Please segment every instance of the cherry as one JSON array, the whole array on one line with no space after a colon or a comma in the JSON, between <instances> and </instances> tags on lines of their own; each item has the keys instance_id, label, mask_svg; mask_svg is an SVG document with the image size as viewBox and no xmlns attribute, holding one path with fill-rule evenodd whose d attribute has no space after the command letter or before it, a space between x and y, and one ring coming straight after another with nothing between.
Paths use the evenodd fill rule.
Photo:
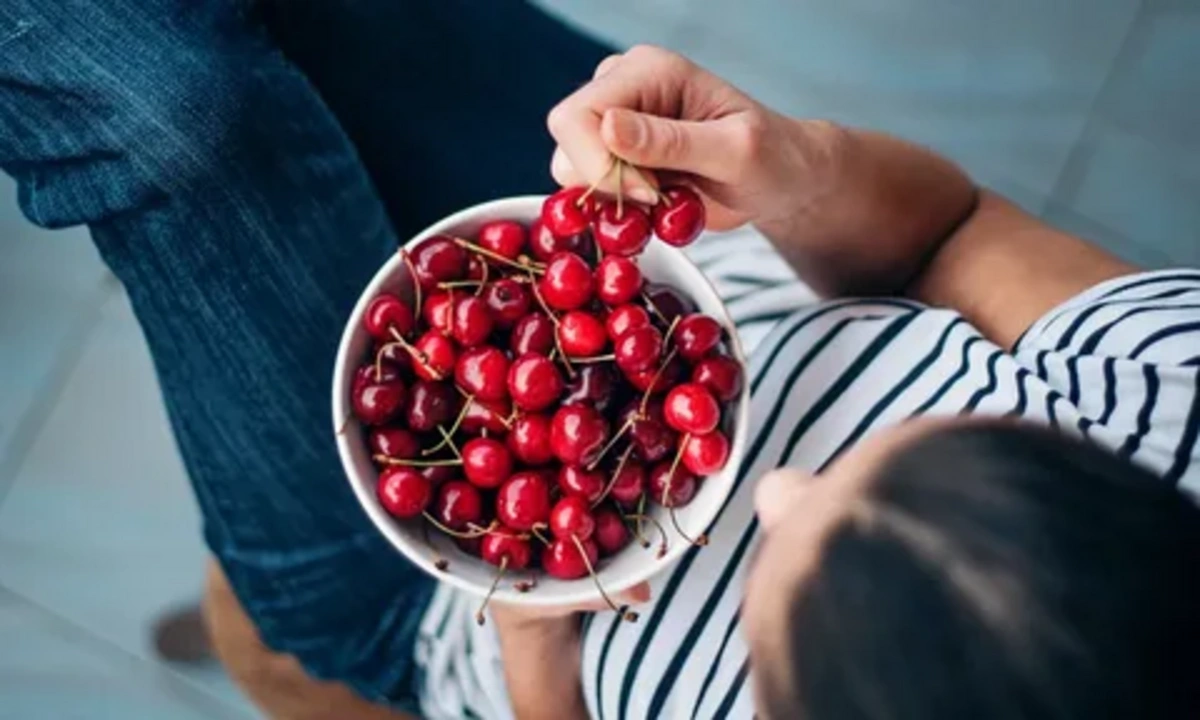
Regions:
<instances>
[{"instance_id":1,"label":"cherry","mask_svg":"<svg viewBox=\"0 0 1200 720\"><path fill-rule=\"evenodd\" d=\"M470 483L455 479L440 486L433 507L432 514L438 522L450 529L460 531L466 529L469 523L479 523L483 516L483 501L480 492Z\"/></svg>"},{"instance_id":2,"label":"cherry","mask_svg":"<svg viewBox=\"0 0 1200 720\"><path fill-rule=\"evenodd\" d=\"M453 326L454 308L457 301L453 290L433 292L425 299L422 310L422 316L429 328L448 336L452 334Z\"/></svg>"},{"instance_id":3,"label":"cherry","mask_svg":"<svg viewBox=\"0 0 1200 720\"><path fill-rule=\"evenodd\" d=\"M563 311L576 309L584 305L593 297L594 283L591 269L583 258L573 253L564 251L555 254L548 262L543 275L539 282L538 289L545 303L552 308Z\"/></svg>"},{"instance_id":4,"label":"cherry","mask_svg":"<svg viewBox=\"0 0 1200 720\"><path fill-rule=\"evenodd\" d=\"M413 365L414 373L422 380L439 380L449 377L454 370L457 359L457 352L454 342L435 330L430 330L420 337L414 346L424 357L424 362L417 361Z\"/></svg>"},{"instance_id":5,"label":"cherry","mask_svg":"<svg viewBox=\"0 0 1200 720\"><path fill-rule=\"evenodd\" d=\"M505 399L508 395L507 377L509 370L509 361L503 352L491 345L469 349L461 355L455 368L455 379L459 387L471 395L481 400L496 401Z\"/></svg>"},{"instance_id":6,"label":"cherry","mask_svg":"<svg viewBox=\"0 0 1200 720\"><path fill-rule=\"evenodd\" d=\"M402 382L396 380L383 383L370 383L363 385L352 392L352 403L355 416L364 423L370 425L380 425L386 423L398 414L404 406L406 395L406 388Z\"/></svg>"},{"instance_id":7,"label":"cherry","mask_svg":"<svg viewBox=\"0 0 1200 720\"><path fill-rule=\"evenodd\" d=\"M606 328L609 338L614 341L631 330L652 324L649 313L641 306L630 304L624 304L615 308L610 312L606 321Z\"/></svg>"},{"instance_id":8,"label":"cherry","mask_svg":"<svg viewBox=\"0 0 1200 720\"><path fill-rule=\"evenodd\" d=\"M469 537L453 538L453 540L462 552L474 557L481 557L482 538L478 536L467 536Z\"/></svg>"},{"instance_id":9,"label":"cherry","mask_svg":"<svg viewBox=\"0 0 1200 720\"><path fill-rule=\"evenodd\" d=\"M566 248L560 247L559 240L546 227L539 217L533 221L530 227L529 243L531 252L537 260L545 262L555 253Z\"/></svg>"},{"instance_id":10,"label":"cherry","mask_svg":"<svg viewBox=\"0 0 1200 720\"><path fill-rule=\"evenodd\" d=\"M500 488L496 497L496 516L501 522L519 531L527 531L549 519L550 507L549 485L543 476L537 472L523 471L512 475Z\"/></svg>"},{"instance_id":11,"label":"cherry","mask_svg":"<svg viewBox=\"0 0 1200 720\"><path fill-rule=\"evenodd\" d=\"M389 331L393 328L402 335L406 335L411 331L414 319L412 310L406 303L396 296L388 293L382 293L369 302L363 317L364 328L374 337L387 342L394 338Z\"/></svg>"},{"instance_id":12,"label":"cherry","mask_svg":"<svg viewBox=\"0 0 1200 720\"><path fill-rule=\"evenodd\" d=\"M351 383L352 392L356 392L363 387L370 384L391 383L401 380L401 375L398 368L393 365L386 363L381 364L377 374L375 364L371 363L359 367L356 371Z\"/></svg>"},{"instance_id":13,"label":"cherry","mask_svg":"<svg viewBox=\"0 0 1200 720\"><path fill-rule=\"evenodd\" d=\"M476 241L479 246L503 257L514 260L521 254L525 247L527 239L526 230L521 224L510 220L496 220L484 224L479 230Z\"/></svg>"},{"instance_id":14,"label":"cherry","mask_svg":"<svg viewBox=\"0 0 1200 720\"><path fill-rule=\"evenodd\" d=\"M563 463L570 465L587 465L596 459L609 437L608 423L600 413L591 407L580 405L569 405L560 408L553 416L551 426L551 446L556 457Z\"/></svg>"},{"instance_id":15,"label":"cherry","mask_svg":"<svg viewBox=\"0 0 1200 720\"><path fill-rule=\"evenodd\" d=\"M463 431L469 434L478 434L484 430L491 434L502 435L508 431L507 419L512 413L511 403L507 400L482 400L477 397L469 401L460 426Z\"/></svg>"},{"instance_id":16,"label":"cherry","mask_svg":"<svg viewBox=\"0 0 1200 720\"><path fill-rule=\"evenodd\" d=\"M599 262L594 273L597 297L609 305L619 305L627 303L637 296L641 289L643 281L642 274L636 263L628 258L610 255Z\"/></svg>"},{"instance_id":17,"label":"cherry","mask_svg":"<svg viewBox=\"0 0 1200 720\"><path fill-rule=\"evenodd\" d=\"M589 503L597 501L603 492L607 482L605 475L598 470L590 471L582 467L574 465L561 465L557 477L558 485L566 495L583 498Z\"/></svg>"},{"instance_id":18,"label":"cherry","mask_svg":"<svg viewBox=\"0 0 1200 720\"><path fill-rule=\"evenodd\" d=\"M383 368L389 368L399 377L402 372L411 370L412 360L408 350L396 342L384 343L380 342L373 349L373 358L381 358ZM373 375L374 371L373 362L370 366Z\"/></svg>"},{"instance_id":19,"label":"cherry","mask_svg":"<svg viewBox=\"0 0 1200 720\"><path fill-rule=\"evenodd\" d=\"M657 310L657 315L661 315L664 322L669 325L676 317L686 315L697 311L694 303L675 289L667 285L659 284L649 284L646 288L646 295L650 304Z\"/></svg>"},{"instance_id":20,"label":"cherry","mask_svg":"<svg viewBox=\"0 0 1200 720\"><path fill-rule=\"evenodd\" d=\"M507 445L517 459L527 465L542 465L553 459L553 453L550 442L551 430L551 421L548 416L537 414L523 414L515 420L507 437Z\"/></svg>"},{"instance_id":21,"label":"cherry","mask_svg":"<svg viewBox=\"0 0 1200 720\"><path fill-rule=\"evenodd\" d=\"M663 418L662 405L657 401L648 403L644 417L639 416L640 404L637 400L624 407L618 421L623 425L632 418L633 420L629 433L635 452L643 461L652 463L661 460L669 455L676 445L676 433L667 426Z\"/></svg>"},{"instance_id":22,"label":"cherry","mask_svg":"<svg viewBox=\"0 0 1200 720\"><path fill-rule=\"evenodd\" d=\"M725 435L719 431L714 431L705 435L692 435L687 437L682 447L682 464L691 472L699 476L711 475L723 469L729 457L730 445Z\"/></svg>"},{"instance_id":23,"label":"cherry","mask_svg":"<svg viewBox=\"0 0 1200 720\"><path fill-rule=\"evenodd\" d=\"M484 536L480 545L480 556L485 562L497 566L504 565L507 569L520 570L528 567L532 559L532 550L529 540L520 537L516 530L508 528L501 528L491 532Z\"/></svg>"},{"instance_id":24,"label":"cherry","mask_svg":"<svg viewBox=\"0 0 1200 720\"><path fill-rule=\"evenodd\" d=\"M533 412L546 408L557 400L562 390L562 379L558 369L553 362L543 355L526 354L514 361L509 369L507 380L507 387L515 405L522 410Z\"/></svg>"},{"instance_id":25,"label":"cherry","mask_svg":"<svg viewBox=\"0 0 1200 720\"><path fill-rule=\"evenodd\" d=\"M534 312L522 317L513 328L509 340L510 348L515 356L531 353L547 356L554 347L554 324L549 317L542 313Z\"/></svg>"},{"instance_id":26,"label":"cherry","mask_svg":"<svg viewBox=\"0 0 1200 720\"><path fill-rule=\"evenodd\" d=\"M593 567L599 558L599 551L597 545L592 540L580 540L578 546L573 538L560 538L555 540L542 551L542 565L547 574L557 579L570 580L581 578L588 574L589 562ZM587 554L586 562L579 549L580 545Z\"/></svg>"},{"instance_id":27,"label":"cherry","mask_svg":"<svg viewBox=\"0 0 1200 720\"><path fill-rule=\"evenodd\" d=\"M407 423L410 429L419 432L431 432L439 425L454 419L458 409L458 395L450 384L420 380L412 385L406 412Z\"/></svg>"},{"instance_id":28,"label":"cherry","mask_svg":"<svg viewBox=\"0 0 1200 720\"><path fill-rule=\"evenodd\" d=\"M566 313L559 321L557 331L559 343L565 355L574 358L585 358L598 355L607 343L607 334L604 324L591 312L578 310Z\"/></svg>"},{"instance_id":29,"label":"cherry","mask_svg":"<svg viewBox=\"0 0 1200 720\"><path fill-rule=\"evenodd\" d=\"M680 356L691 362L696 362L706 355L720 343L723 331L719 323L711 317L698 313L693 313L682 318L679 322L674 333L673 338Z\"/></svg>"},{"instance_id":30,"label":"cherry","mask_svg":"<svg viewBox=\"0 0 1200 720\"><path fill-rule=\"evenodd\" d=\"M435 465L417 468L420 475L429 481L433 487L437 487L444 483L452 480L456 478L458 474L458 468L453 466L441 465Z\"/></svg>"},{"instance_id":31,"label":"cherry","mask_svg":"<svg viewBox=\"0 0 1200 720\"><path fill-rule=\"evenodd\" d=\"M482 296L492 313L497 327L508 329L528 313L533 300L529 292L524 285L510 278L503 278L487 284L484 289Z\"/></svg>"},{"instance_id":32,"label":"cherry","mask_svg":"<svg viewBox=\"0 0 1200 720\"><path fill-rule=\"evenodd\" d=\"M684 468L680 467L676 468L668 490L668 479L672 477L671 472L671 462L665 461L655 466L650 472L648 482L648 488L650 499L662 506L668 508L676 508L685 506L693 499L698 488L697 477Z\"/></svg>"},{"instance_id":33,"label":"cherry","mask_svg":"<svg viewBox=\"0 0 1200 720\"><path fill-rule=\"evenodd\" d=\"M699 236L705 227L706 219L705 206L699 196L690 188L679 186L662 189L661 193L663 197L653 210L653 225L655 234L666 243L678 247L689 245Z\"/></svg>"},{"instance_id":34,"label":"cherry","mask_svg":"<svg viewBox=\"0 0 1200 720\"><path fill-rule=\"evenodd\" d=\"M628 545L632 535L618 512L609 507L604 507L597 510L594 514L595 529L592 537L602 553L607 556L613 555Z\"/></svg>"},{"instance_id":35,"label":"cherry","mask_svg":"<svg viewBox=\"0 0 1200 720\"><path fill-rule=\"evenodd\" d=\"M454 306L452 316L452 334L455 340L464 348L470 348L482 344L492 332L495 322L486 302L480 298L472 296L468 296L459 300Z\"/></svg>"},{"instance_id":36,"label":"cherry","mask_svg":"<svg viewBox=\"0 0 1200 720\"><path fill-rule=\"evenodd\" d=\"M421 514L428 505L432 497L432 486L429 481L413 469L408 467L389 467L380 474L377 486L377 495L381 504L388 513L397 518L410 518Z\"/></svg>"},{"instance_id":37,"label":"cherry","mask_svg":"<svg viewBox=\"0 0 1200 720\"><path fill-rule=\"evenodd\" d=\"M504 443L491 438L476 437L466 442L462 448L463 471L469 481L479 488L488 489L498 488L512 473L513 458L511 453Z\"/></svg>"},{"instance_id":38,"label":"cherry","mask_svg":"<svg viewBox=\"0 0 1200 720\"><path fill-rule=\"evenodd\" d=\"M630 331L621 336L614 344L615 363L626 373L634 373L657 368L661 358L664 345L662 333L653 326L647 325Z\"/></svg>"},{"instance_id":39,"label":"cherry","mask_svg":"<svg viewBox=\"0 0 1200 720\"><path fill-rule=\"evenodd\" d=\"M473 281L481 281L487 276L488 272L486 266L486 262L480 255L472 253L469 257L467 266L466 279Z\"/></svg>"},{"instance_id":40,"label":"cherry","mask_svg":"<svg viewBox=\"0 0 1200 720\"><path fill-rule=\"evenodd\" d=\"M626 373L626 378L633 387L639 391L644 392L649 391L651 395L657 395L663 393L680 381L684 374L685 368L681 360L677 357L671 359L659 373L659 368L653 367L638 372Z\"/></svg>"},{"instance_id":41,"label":"cherry","mask_svg":"<svg viewBox=\"0 0 1200 720\"><path fill-rule=\"evenodd\" d=\"M608 408L612 400L616 385L615 373L609 365L600 362L581 366L574 377L568 380L566 390L561 401L563 405L578 403L588 404L603 412Z\"/></svg>"},{"instance_id":42,"label":"cherry","mask_svg":"<svg viewBox=\"0 0 1200 720\"><path fill-rule=\"evenodd\" d=\"M692 382L699 384L707 389L721 402L730 402L737 398L741 392L743 383L741 366L733 358L723 355L715 355L703 359L694 366L691 378Z\"/></svg>"},{"instance_id":43,"label":"cherry","mask_svg":"<svg viewBox=\"0 0 1200 720\"><path fill-rule=\"evenodd\" d=\"M712 394L701 385L689 382L676 386L668 393L663 407L665 419L668 425L679 432L697 435L703 435L711 432L716 428L720 418L720 408Z\"/></svg>"},{"instance_id":44,"label":"cherry","mask_svg":"<svg viewBox=\"0 0 1200 720\"><path fill-rule=\"evenodd\" d=\"M555 537L567 539L575 537L582 541L591 538L595 528L595 521L592 515L589 502L583 498L572 496L568 496L559 500L552 508L549 518L550 531Z\"/></svg>"},{"instance_id":45,"label":"cherry","mask_svg":"<svg viewBox=\"0 0 1200 720\"><path fill-rule=\"evenodd\" d=\"M416 276L423 289L431 290L442 282L459 280L466 274L468 262L468 253L451 238L444 235L435 235L420 242L409 253Z\"/></svg>"},{"instance_id":46,"label":"cherry","mask_svg":"<svg viewBox=\"0 0 1200 720\"><path fill-rule=\"evenodd\" d=\"M620 505L627 507L635 507L645 491L646 481L646 469L642 464L634 461L627 461L616 474L609 492L609 496Z\"/></svg>"},{"instance_id":47,"label":"cherry","mask_svg":"<svg viewBox=\"0 0 1200 720\"><path fill-rule=\"evenodd\" d=\"M578 235L586 230L595 212L595 203L591 196L583 197L587 189L580 187L568 187L560 190L550 196L544 201L540 217L544 225L555 237L562 238Z\"/></svg>"},{"instance_id":48,"label":"cherry","mask_svg":"<svg viewBox=\"0 0 1200 720\"><path fill-rule=\"evenodd\" d=\"M384 455L392 458L403 459L411 459L417 456L420 450L420 443L416 436L407 429L392 426L372 429L368 436L368 444L373 455Z\"/></svg>"},{"instance_id":49,"label":"cherry","mask_svg":"<svg viewBox=\"0 0 1200 720\"><path fill-rule=\"evenodd\" d=\"M592 223L593 235L597 244L605 254L627 257L639 254L649 242L652 228L650 215L640 206L629 203L621 205L614 201L603 201L598 204L597 211Z\"/></svg>"}]
</instances>

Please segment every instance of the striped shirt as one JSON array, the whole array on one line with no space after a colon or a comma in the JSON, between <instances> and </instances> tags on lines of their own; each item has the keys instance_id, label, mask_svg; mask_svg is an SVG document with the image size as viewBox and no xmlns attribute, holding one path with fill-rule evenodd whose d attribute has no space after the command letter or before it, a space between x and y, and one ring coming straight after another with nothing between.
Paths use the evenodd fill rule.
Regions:
<instances>
[{"instance_id":1,"label":"striped shirt","mask_svg":"<svg viewBox=\"0 0 1200 720\"><path fill-rule=\"evenodd\" d=\"M1010 353L986 339L957 313L901 299L853 299L819 302L759 235L741 232L704 238L689 251L724 296L750 358L748 377L752 387L750 438L734 492L709 534L710 546L692 549L652 582L654 601L638 609L642 620L631 625L606 612L585 618L582 651L583 690L592 716L605 720L753 717L747 646L741 632L740 604L751 551L762 536L752 506L752 482L764 472L784 464L817 472L845 449L874 432L917 415L972 414L1021 417L1085 436L1193 491L1200 491L1197 434L1200 429L1200 271L1184 270L1143 273L1106 282L1066 302L1033 324ZM423 709L429 718L511 718L496 635L472 622L477 600L443 586L426 612L417 648Z\"/></svg>"}]
</instances>

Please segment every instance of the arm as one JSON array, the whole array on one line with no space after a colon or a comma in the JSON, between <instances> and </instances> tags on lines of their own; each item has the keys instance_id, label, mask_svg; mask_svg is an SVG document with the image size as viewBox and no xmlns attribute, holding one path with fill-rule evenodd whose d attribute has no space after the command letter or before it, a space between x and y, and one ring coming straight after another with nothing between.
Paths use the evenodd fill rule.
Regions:
<instances>
[{"instance_id":1,"label":"arm","mask_svg":"<svg viewBox=\"0 0 1200 720\"><path fill-rule=\"evenodd\" d=\"M578 615L549 618L535 617L497 606L491 611L499 634L507 685L515 716L520 720L585 720L589 717L581 688L580 667L581 659Z\"/></svg>"}]
</instances>

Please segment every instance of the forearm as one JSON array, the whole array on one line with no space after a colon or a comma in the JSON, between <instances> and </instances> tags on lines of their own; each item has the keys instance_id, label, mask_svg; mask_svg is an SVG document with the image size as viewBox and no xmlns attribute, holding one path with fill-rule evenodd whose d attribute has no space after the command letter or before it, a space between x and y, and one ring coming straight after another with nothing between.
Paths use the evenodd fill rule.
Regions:
<instances>
[{"instance_id":1,"label":"forearm","mask_svg":"<svg viewBox=\"0 0 1200 720\"><path fill-rule=\"evenodd\" d=\"M497 607L492 613L499 634L507 686L517 720L585 720L589 717L581 689L579 624L576 616L542 620L511 615Z\"/></svg>"},{"instance_id":2,"label":"forearm","mask_svg":"<svg viewBox=\"0 0 1200 720\"><path fill-rule=\"evenodd\" d=\"M797 188L796 196L806 200L777 219L761 219L757 224L807 283L824 295L895 294L903 292L933 256L944 239L972 212L976 190L966 175L952 163L927 150L884 135L819 123L785 120L795 124L794 132L787 133L808 147L797 153L811 169L802 176L821 179L818 187Z\"/></svg>"}]
</instances>

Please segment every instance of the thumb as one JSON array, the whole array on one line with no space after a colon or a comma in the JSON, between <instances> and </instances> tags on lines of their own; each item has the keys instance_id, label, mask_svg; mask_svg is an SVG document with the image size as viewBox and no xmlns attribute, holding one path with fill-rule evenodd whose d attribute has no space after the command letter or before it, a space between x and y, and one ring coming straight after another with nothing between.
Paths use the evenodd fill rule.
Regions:
<instances>
[{"instance_id":1,"label":"thumb","mask_svg":"<svg viewBox=\"0 0 1200 720\"><path fill-rule=\"evenodd\" d=\"M615 107L605 112L601 124L601 138L612 153L637 166L686 172L719 181L725 176L730 147L729 126L722 120L697 122L670 119Z\"/></svg>"}]
</instances>

